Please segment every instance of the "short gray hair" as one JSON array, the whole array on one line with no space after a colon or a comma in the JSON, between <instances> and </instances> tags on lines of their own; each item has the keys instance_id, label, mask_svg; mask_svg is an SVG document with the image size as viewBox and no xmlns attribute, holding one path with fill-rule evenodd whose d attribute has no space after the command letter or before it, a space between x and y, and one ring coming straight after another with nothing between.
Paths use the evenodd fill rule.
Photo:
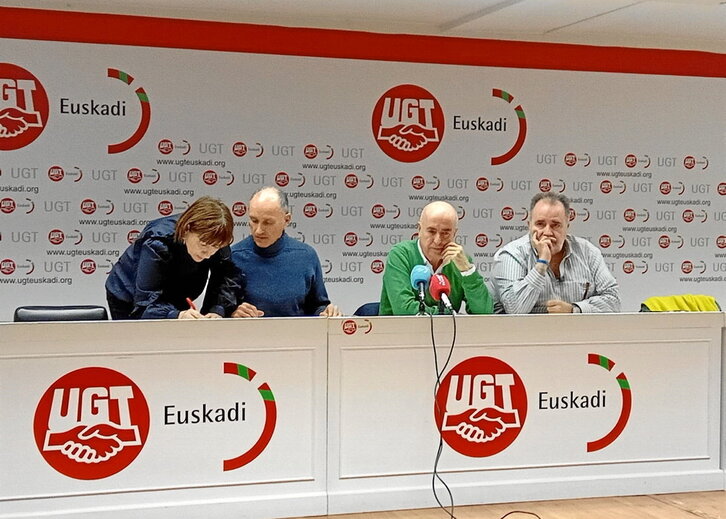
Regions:
<instances>
[{"instance_id":1,"label":"short gray hair","mask_svg":"<svg viewBox=\"0 0 726 519\"><path fill-rule=\"evenodd\" d=\"M564 195L559 193L547 192L538 193L532 197L530 207L530 214L538 202L543 200L550 204L560 203L564 206L566 219L567 217L569 221L570 213L570 201L568 197Z\"/></svg>"}]
</instances>

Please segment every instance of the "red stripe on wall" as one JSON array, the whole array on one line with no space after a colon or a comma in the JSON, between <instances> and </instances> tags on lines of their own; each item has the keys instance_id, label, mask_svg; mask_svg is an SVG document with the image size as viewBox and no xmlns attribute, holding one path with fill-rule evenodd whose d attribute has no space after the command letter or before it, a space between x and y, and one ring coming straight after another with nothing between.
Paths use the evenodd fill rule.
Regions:
<instances>
[{"instance_id":1,"label":"red stripe on wall","mask_svg":"<svg viewBox=\"0 0 726 519\"><path fill-rule=\"evenodd\" d=\"M7 38L206 50L320 57L517 68L676 75L683 76L726 77L726 54L694 51L595 46L430 36L374 33L323 29L298 28L190 20L0 7L0 37Z\"/></svg>"}]
</instances>

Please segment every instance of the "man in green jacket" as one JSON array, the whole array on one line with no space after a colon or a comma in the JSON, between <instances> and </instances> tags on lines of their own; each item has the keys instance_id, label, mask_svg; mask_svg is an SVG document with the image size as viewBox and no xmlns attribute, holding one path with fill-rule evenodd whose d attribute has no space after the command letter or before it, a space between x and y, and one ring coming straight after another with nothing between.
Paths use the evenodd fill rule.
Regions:
<instances>
[{"instance_id":1,"label":"man in green jacket","mask_svg":"<svg viewBox=\"0 0 726 519\"><path fill-rule=\"evenodd\" d=\"M466 302L466 312L470 314L490 314L493 310L493 302L485 283L461 245L457 244L454 239L458 228L458 217L454 207L444 201L437 201L429 204L424 208L418 223L418 239L401 242L395 245L388 255L383 281L379 315L416 315L420 309L417 292L411 284L410 278L412 269L417 265L427 265L433 273L446 275L452 288L449 297L452 306L458 313L461 309L462 302ZM425 305L427 313L438 313L438 305L428 292L425 298Z\"/></svg>"}]
</instances>

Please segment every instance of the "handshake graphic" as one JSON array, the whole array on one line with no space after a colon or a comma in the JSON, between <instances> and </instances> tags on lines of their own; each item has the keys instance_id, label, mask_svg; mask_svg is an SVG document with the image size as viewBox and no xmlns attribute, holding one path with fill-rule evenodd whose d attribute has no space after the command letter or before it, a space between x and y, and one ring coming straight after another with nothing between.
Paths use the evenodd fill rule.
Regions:
<instances>
[{"instance_id":1,"label":"handshake graphic","mask_svg":"<svg viewBox=\"0 0 726 519\"><path fill-rule=\"evenodd\" d=\"M500 436L507 428L520 428L519 413L515 411L505 411L495 407L488 407L483 409L470 408L461 413L455 414L445 413L442 424L442 431L453 431L462 438L473 443L485 443L493 440Z\"/></svg>"},{"instance_id":2,"label":"handshake graphic","mask_svg":"<svg viewBox=\"0 0 726 519\"><path fill-rule=\"evenodd\" d=\"M416 124L399 124L389 128L380 127L378 134L378 139L383 140L387 140L396 148L402 151L415 151L421 149L426 143L431 141L435 142L438 141L438 133L436 129L429 129Z\"/></svg>"},{"instance_id":3,"label":"handshake graphic","mask_svg":"<svg viewBox=\"0 0 726 519\"><path fill-rule=\"evenodd\" d=\"M45 440L44 451L50 451L57 450L70 459L82 463L90 464L106 461L116 455L127 446L141 445L138 427L134 426L130 428L121 428L114 424L101 423L90 425L80 425L63 432L47 431Z\"/></svg>"},{"instance_id":4,"label":"handshake graphic","mask_svg":"<svg viewBox=\"0 0 726 519\"><path fill-rule=\"evenodd\" d=\"M11 107L0 110L0 137L13 137L25 132L31 126L40 126L40 120L37 114L25 112L16 108Z\"/></svg>"}]
</instances>

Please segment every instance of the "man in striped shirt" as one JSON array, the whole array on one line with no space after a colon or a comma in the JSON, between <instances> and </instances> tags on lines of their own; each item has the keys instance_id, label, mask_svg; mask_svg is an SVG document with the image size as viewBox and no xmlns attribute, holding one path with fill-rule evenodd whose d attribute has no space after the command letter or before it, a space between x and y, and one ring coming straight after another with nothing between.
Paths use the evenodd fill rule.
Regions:
<instances>
[{"instance_id":1,"label":"man in striped shirt","mask_svg":"<svg viewBox=\"0 0 726 519\"><path fill-rule=\"evenodd\" d=\"M539 313L578 313L619 312L621 306L618 283L607 267L600 250L588 241L568 234L570 206L568 198L564 195L549 192L536 194L530 203L529 233L524 236L505 245L494 256L493 274L491 280L499 309L512 314Z\"/></svg>"}]
</instances>

